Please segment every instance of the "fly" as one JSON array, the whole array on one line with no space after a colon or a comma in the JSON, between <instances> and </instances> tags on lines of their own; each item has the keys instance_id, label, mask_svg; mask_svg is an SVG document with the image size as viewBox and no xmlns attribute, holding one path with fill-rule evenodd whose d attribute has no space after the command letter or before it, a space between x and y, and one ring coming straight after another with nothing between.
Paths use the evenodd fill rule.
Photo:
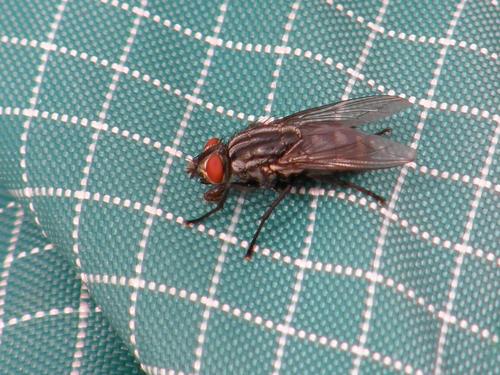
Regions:
<instances>
[{"instance_id":1,"label":"fly","mask_svg":"<svg viewBox=\"0 0 500 375\"><path fill-rule=\"evenodd\" d=\"M291 191L292 186L296 186L306 179L329 182L339 186L353 188L381 203L385 202L384 198L369 190L341 178L343 172L357 172L401 166L416 159L416 151L412 148L389 140L386 136L390 134L391 128L386 128L374 134L363 133L357 129L361 125L381 119L408 108L411 104L405 99L393 96L372 96L339 102L305 110L273 121L252 123L244 130L236 134L226 144L217 138L209 139L205 145L203 152L188 162L187 170L191 177L199 177L201 182L213 186L204 195L204 200L217 204L214 208L198 218L186 222L195 225L223 208L231 189L246 191L261 188L270 188L277 191L278 195L263 214L245 255L245 259L251 259L257 239L265 223L273 211Z\"/></svg>"}]
</instances>

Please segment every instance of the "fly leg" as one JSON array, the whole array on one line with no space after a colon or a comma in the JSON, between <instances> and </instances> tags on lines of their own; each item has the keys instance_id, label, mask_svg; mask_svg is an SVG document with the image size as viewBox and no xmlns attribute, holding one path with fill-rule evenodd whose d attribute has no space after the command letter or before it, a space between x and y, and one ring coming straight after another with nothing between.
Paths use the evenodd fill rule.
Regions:
<instances>
[{"instance_id":1,"label":"fly leg","mask_svg":"<svg viewBox=\"0 0 500 375\"><path fill-rule=\"evenodd\" d=\"M386 135L390 135L392 132L392 128L386 128L374 134L377 135L382 136Z\"/></svg>"},{"instance_id":2,"label":"fly leg","mask_svg":"<svg viewBox=\"0 0 500 375\"><path fill-rule=\"evenodd\" d=\"M242 192L251 192L256 190L259 188L256 184L250 183L234 182L230 184L230 187Z\"/></svg>"},{"instance_id":3,"label":"fly leg","mask_svg":"<svg viewBox=\"0 0 500 375\"><path fill-rule=\"evenodd\" d=\"M258 237L265 223L270 216L273 211L286 196L290 193L292 186L290 185L281 190L279 195L271 204L262 216L258 227L247 250L245 257L245 260L250 260L254 252L254 247L256 243Z\"/></svg>"},{"instance_id":4,"label":"fly leg","mask_svg":"<svg viewBox=\"0 0 500 375\"><path fill-rule=\"evenodd\" d=\"M227 200L228 196L229 188L226 188L222 193L220 198L217 203L216 207L215 207L206 213L199 217L194 219L188 220L186 222L187 225L194 224L198 223L204 220L210 216L223 209L224 205Z\"/></svg>"},{"instance_id":5,"label":"fly leg","mask_svg":"<svg viewBox=\"0 0 500 375\"><path fill-rule=\"evenodd\" d=\"M229 191L232 187L233 188L240 191L249 191L254 190L258 187L251 184L235 182L228 185L221 185L209 191L205 195L205 200L212 202L217 202L217 205L213 209L201 216L197 218L191 220L187 220L186 223L187 225L191 224L195 224L200 222L212 215L223 209L224 205L227 200Z\"/></svg>"},{"instance_id":6,"label":"fly leg","mask_svg":"<svg viewBox=\"0 0 500 375\"><path fill-rule=\"evenodd\" d=\"M381 204L385 205L386 201L385 198L365 188L354 183L349 181L339 180L335 180L334 183L340 186L354 189L360 192L373 198Z\"/></svg>"}]
</instances>

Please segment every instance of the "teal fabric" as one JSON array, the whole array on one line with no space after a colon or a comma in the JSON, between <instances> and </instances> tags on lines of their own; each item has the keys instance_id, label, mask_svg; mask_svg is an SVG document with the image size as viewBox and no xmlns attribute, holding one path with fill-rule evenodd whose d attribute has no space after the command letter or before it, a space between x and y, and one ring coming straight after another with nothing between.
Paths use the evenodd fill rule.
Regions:
<instances>
[{"instance_id":1,"label":"teal fabric","mask_svg":"<svg viewBox=\"0 0 500 375\"><path fill-rule=\"evenodd\" d=\"M19 1L9 0L0 2L0 263L0 373L173 373L177 374L456 373L494 373L499 366L500 256L498 227L500 215L498 84L498 7L493 1L241 1L73 0ZM201 199L206 187L187 177L185 160L200 152L207 138L217 136L225 139L261 117L278 116L345 98L381 94L401 95L415 104L400 114L363 128L368 133L391 127L393 140L417 147L417 161L402 168L350 176L351 180L388 198L387 208L356 192L312 184L298 190L278 208L261 234L258 251L251 263L241 259L261 215L276 193L269 191L230 197L224 211L198 226L187 228L183 222L210 209Z\"/></svg>"},{"instance_id":2,"label":"teal fabric","mask_svg":"<svg viewBox=\"0 0 500 375\"><path fill-rule=\"evenodd\" d=\"M21 205L11 198L2 194L0 198L0 230L2 273L1 295L2 299L1 312L2 322L0 348L0 368L2 374L40 373L53 374L70 373L73 363L79 361L81 372L91 374L140 374L139 366L93 300L89 298L85 301L89 306L80 305L81 283L77 273L60 249L52 245L41 234L40 230ZM85 349L79 358L75 357L77 337L80 331L85 333L81 340ZM81 316L86 317L83 326L80 321Z\"/></svg>"}]
</instances>

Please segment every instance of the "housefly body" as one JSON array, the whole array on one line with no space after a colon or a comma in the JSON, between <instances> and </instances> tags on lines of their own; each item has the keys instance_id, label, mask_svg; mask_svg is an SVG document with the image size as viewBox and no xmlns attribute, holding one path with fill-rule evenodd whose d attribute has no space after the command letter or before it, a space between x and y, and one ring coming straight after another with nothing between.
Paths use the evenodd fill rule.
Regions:
<instances>
[{"instance_id":1,"label":"housefly body","mask_svg":"<svg viewBox=\"0 0 500 375\"><path fill-rule=\"evenodd\" d=\"M391 141L387 137L391 130L387 128L374 134L368 134L358 130L359 126L386 117L409 107L410 103L403 98L392 96L373 96L344 101L306 110L275 120L250 124L246 129L236 134L226 143L216 138L209 139L202 152L188 163L187 171L193 177L199 177L201 182L213 186L204 195L205 200L217 204L214 208L200 217L186 222L192 224L200 222L223 208L231 189L243 191L261 188L271 188L277 191L278 195L265 212L262 217L244 258L251 259L257 239L266 221L277 206L290 192L292 187L307 179L330 182L336 185L355 189L384 204L384 198L356 184L341 179L342 173L349 172L357 172L401 166L415 159L416 153L413 148Z\"/></svg>"}]
</instances>

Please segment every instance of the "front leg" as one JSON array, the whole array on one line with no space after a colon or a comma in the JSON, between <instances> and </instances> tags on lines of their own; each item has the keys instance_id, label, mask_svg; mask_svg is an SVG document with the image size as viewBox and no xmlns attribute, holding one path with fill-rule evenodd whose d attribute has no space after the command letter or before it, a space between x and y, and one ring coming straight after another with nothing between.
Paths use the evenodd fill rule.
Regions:
<instances>
[{"instance_id":1,"label":"front leg","mask_svg":"<svg viewBox=\"0 0 500 375\"><path fill-rule=\"evenodd\" d=\"M204 196L205 200L209 202L215 202L218 204L213 209L201 216L197 218L185 221L187 225L191 224L195 224L200 222L214 214L223 209L224 205L227 200L229 191L233 188L240 191L252 191L258 188L255 184L238 182L234 182L229 184L224 184L218 185L212 189L207 191Z\"/></svg>"},{"instance_id":2,"label":"front leg","mask_svg":"<svg viewBox=\"0 0 500 375\"><path fill-rule=\"evenodd\" d=\"M227 200L229 191L229 187L225 185L219 185L205 193L205 199L212 202L216 201L218 205L206 213L199 217L194 219L188 220L186 222L187 225L199 223L217 212L223 209L224 205Z\"/></svg>"}]
</instances>

